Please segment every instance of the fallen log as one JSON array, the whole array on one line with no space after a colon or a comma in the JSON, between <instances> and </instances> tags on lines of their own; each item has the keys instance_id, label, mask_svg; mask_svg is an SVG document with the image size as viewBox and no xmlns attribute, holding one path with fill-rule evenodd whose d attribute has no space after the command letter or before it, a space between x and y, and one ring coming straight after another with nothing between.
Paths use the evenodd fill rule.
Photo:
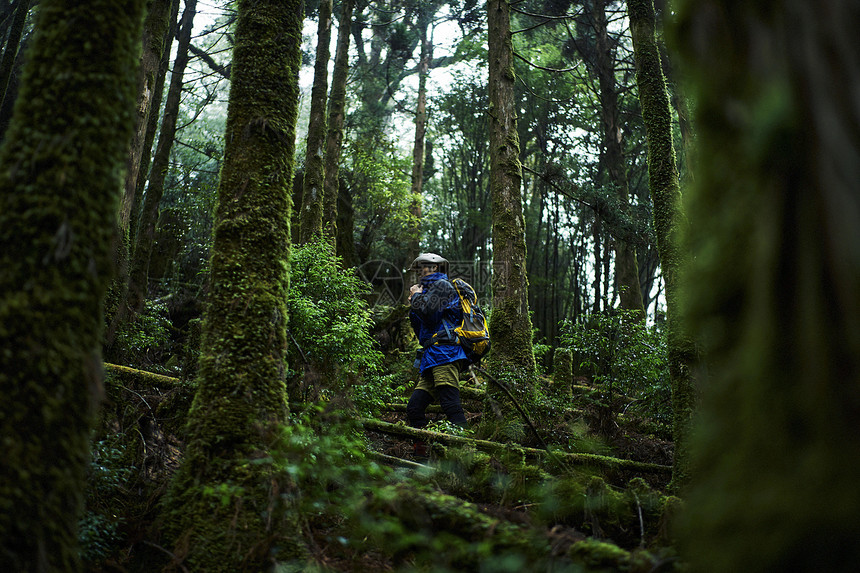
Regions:
<instances>
[{"instance_id":1,"label":"fallen log","mask_svg":"<svg viewBox=\"0 0 860 573\"><path fill-rule=\"evenodd\" d=\"M376 461L382 463L401 467L414 470L421 470L427 472L435 472L436 468L408 460L368 450L367 456Z\"/></svg>"},{"instance_id":2,"label":"fallen log","mask_svg":"<svg viewBox=\"0 0 860 573\"><path fill-rule=\"evenodd\" d=\"M117 380L125 385L139 388L143 387L166 386L174 386L182 383L181 379L154 373L143 370L128 367L109 363L104 363L105 372L113 377Z\"/></svg>"},{"instance_id":3,"label":"fallen log","mask_svg":"<svg viewBox=\"0 0 860 573\"><path fill-rule=\"evenodd\" d=\"M671 474L671 466L610 457L594 454L561 452L557 451L549 452L545 450L451 435L392 424L372 419L359 419L360 423L365 429L420 440L460 446L470 446L482 451L493 454L501 454L519 452L528 457L542 459L548 456L552 456L572 464L594 466L608 470L618 470L648 472L664 474Z\"/></svg>"}]
</instances>

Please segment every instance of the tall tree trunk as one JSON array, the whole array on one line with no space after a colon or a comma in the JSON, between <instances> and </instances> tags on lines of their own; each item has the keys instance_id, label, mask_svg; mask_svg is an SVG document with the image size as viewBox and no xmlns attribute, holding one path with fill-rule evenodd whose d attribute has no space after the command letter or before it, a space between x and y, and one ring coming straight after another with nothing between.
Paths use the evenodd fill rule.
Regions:
<instances>
[{"instance_id":1,"label":"tall tree trunk","mask_svg":"<svg viewBox=\"0 0 860 573\"><path fill-rule=\"evenodd\" d=\"M596 314L601 311L601 304L604 295L601 290L602 281L601 281L604 256L601 249L602 243L602 222L599 215L595 212L595 219L592 225L592 232L594 259L594 278L593 282L594 292L594 298L591 313Z\"/></svg>"},{"instance_id":2,"label":"tall tree trunk","mask_svg":"<svg viewBox=\"0 0 860 573\"><path fill-rule=\"evenodd\" d=\"M319 17L314 78L311 95L311 105L307 140L300 222L300 242L304 244L322 236L323 220L325 167L324 153L326 134L326 104L328 88L328 65L330 58L330 49L332 18L332 0L322 0L319 5Z\"/></svg>"},{"instance_id":3,"label":"tall tree trunk","mask_svg":"<svg viewBox=\"0 0 860 573\"><path fill-rule=\"evenodd\" d=\"M324 234L336 249L338 229L337 221L338 215L339 170L344 134L343 129L345 117L346 89L349 65L349 57L350 31L355 0L343 0L338 29L338 38L328 108L328 127L326 144L323 218Z\"/></svg>"},{"instance_id":4,"label":"tall tree trunk","mask_svg":"<svg viewBox=\"0 0 860 573\"><path fill-rule=\"evenodd\" d=\"M14 16L0 63L0 108L2 108L6 98L7 91L13 71L14 65L18 52L30 5L30 0L18 0Z\"/></svg>"},{"instance_id":5,"label":"tall tree trunk","mask_svg":"<svg viewBox=\"0 0 860 573\"><path fill-rule=\"evenodd\" d=\"M151 110L148 118L137 176L135 183L134 201L131 210L129 230L129 245L135 245L142 204L142 198L149 176L150 167L152 160L152 151L159 126L159 114L164 94L164 86L170 66L171 49L178 25L179 0L171 0L171 9L169 17L169 26L166 33L164 50L160 61L155 83L153 89L153 95L151 103Z\"/></svg>"},{"instance_id":6,"label":"tall tree trunk","mask_svg":"<svg viewBox=\"0 0 860 573\"><path fill-rule=\"evenodd\" d=\"M429 24L429 6L423 3L418 5L418 24L421 48L418 69L418 89L416 107L411 180L411 202L410 209L413 219L408 248L409 252L408 259L413 260L420 252L420 242L422 207L422 192L424 175L425 153L425 140L427 117L427 79L430 61L432 57L432 43L428 36Z\"/></svg>"},{"instance_id":7,"label":"tall tree trunk","mask_svg":"<svg viewBox=\"0 0 860 573\"><path fill-rule=\"evenodd\" d=\"M123 357L115 354L114 342L117 332L128 319L127 301L132 250L137 233L136 224L140 209L140 196L143 187L139 183L150 162L150 154L154 138L169 56L169 50L175 29L178 0L150 0L148 4L147 16L144 22L143 46L137 76L138 93L135 129L128 150L124 188L120 203L118 217L118 232L121 239L115 247L115 262L117 270L106 295L106 319L109 326L105 335L105 349L107 361L122 361Z\"/></svg>"},{"instance_id":8,"label":"tall tree trunk","mask_svg":"<svg viewBox=\"0 0 860 573\"><path fill-rule=\"evenodd\" d=\"M128 320L140 313L143 309L147 294L148 272L159 212L159 207L169 166L170 155L175 138L183 83L183 78L189 59L189 47L191 42L193 23L196 12L197 0L185 0L185 8L179 29L177 49L166 99L162 122L147 189L142 202L139 223L131 259L127 294L125 302L126 310L131 316L123 317L121 311L117 313L121 320Z\"/></svg>"},{"instance_id":9,"label":"tall tree trunk","mask_svg":"<svg viewBox=\"0 0 860 573\"><path fill-rule=\"evenodd\" d=\"M107 0L41 0L35 41L29 51L19 98L0 155L0 387L0 436L4 460L0 464L0 568L4 571L79 571L78 521L81 517L94 407L101 399L103 374L100 349L103 324L102 304L112 270L112 248L125 154L134 122L135 83L134 74L139 56L144 2Z\"/></svg>"},{"instance_id":10,"label":"tall tree trunk","mask_svg":"<svg viewBox=\"0 0 860 573\"><path fill-rule=\"evenodd\" d=\"M601 121L603 133L602 158L612 184L618 197L620 206L623 211L629 211L629 188L626 165L622 145L622 127L619 120L618 97L615 74L615 60L609 38L606 12L607 0L594 0L592 8L592 19L596 36L595 69L597 73L600 92L601 112ZM644 321L645 315L639 279L636 251L629 238L616 231L614 235L615 267L615 281L619 295L621 308L637 312Z\"/></svg>"},{"instance_id":11,"label":"tall tree trunk","mask_svg":"<svg viewBox=\"0 0 860 573\"><path fill-rule=\"evenodd\" d=\"M860 464L860 269L860 104L855 91L860 82L860 14L853 0L758 2L700 0L678 3L676 31L696 107L697 144L696 179L689 210L695 267L685 282L693 327L702 335L711 375L703 389L701 423L697 431L695 473L682 528L686 554L697 571L853 571L860 560L860 498L857 487Z\"/></svg>"},{"instance_id":12,"label":"tall tree trunk","mask_svg":"<svg viewBox=\"0 0 860 573\"><path fill-rule=\"evenodd\" d=\"M679 269L687 261L679 242L679 227L684 219L681 212L679 179L675 159L668 94L656 39L656 26L653 0L628 0L628 11L633 41L637 83L647 137L649 185L653 204L656 239L666 288L668 360L672 386L674 454L672 483L678 488L684 486L690 479L689 436L695 404L695 395L692 373L695 363L695 348L692 340L685 332L681 323L679 303Z\"/></svg>"},{"instance_id":13,"label":"tall tree trunk","mask_svg":"<svg viewBox=\"0 0 860 573\"><path fill-rule=\"evenodd\" d=\"M172 12L171 7L175 0L150 0L146 19L144 25L142 52L138 69L138 91L136 127L129 147L124 191L119 216L120 228L123 233L128 233L130 229L132 210L136 195L137 181L143 154L146 150L144 146L153 101L155 100L158 76L166 46L170 44L168 33L171 27L170 17Z\"/></svg>"},{"instance_id":14,"label":"tall tree trunk","mask_svg":"<svg viewBox=\"0 0 860 573\"><path fill-rule=\"evenodd\" d=\"M189 414L187 445L184 459L172 483L167 500L170 509L168 537L178 543L173 553L188 551L184 561L195 571L261 571L271 566L272 546L279 546L278 559L287 562L299 555L299 527L290 521L290 511L273 514L270 466L251 462L265 457L288 415L285 380L288 273L292 177L299 92L298 87L303 11L301 0L240 0L238 6L223 165L218 193L211 261L210 293L203 326L198 389ZM212 504L211 488L241 491L224 504Z\"/></svg>"},{"instance_id":15,"label":"tall tree trunk","mask_svg":"<svg viewBox=\"0 0 860 573\"><path fill-rule=\"evenodd\" d=\"M338 232L336 238L336 251L343 263L344 267L348 268L353 267L358 265L358 257L356 252L354 236L355 222L355 210L353 204L351 191L346 188L340 187L338 192L337 207L337 224Z\"/></svg>"},{"instance_id":16,"label":"tall tree trunk","mask_svg":"<svg viewBox=\"0 0 860 573\"><path fill-rule=\"evenodd\" d=\"M516 126L517 112L514 91L515 80L509 6L506 0L490 0L488 4L489 64L491 184L493 219L493 253L494 261L493 310L490 323L491 337L493 341L493 360L499 363L517 367L529 373L534 372L535 362L532 343L532 329L528 305L528 280L526 274L526 255L524 222L521 189L522 181L519 140Z\"/></svg>"}]
</instances>

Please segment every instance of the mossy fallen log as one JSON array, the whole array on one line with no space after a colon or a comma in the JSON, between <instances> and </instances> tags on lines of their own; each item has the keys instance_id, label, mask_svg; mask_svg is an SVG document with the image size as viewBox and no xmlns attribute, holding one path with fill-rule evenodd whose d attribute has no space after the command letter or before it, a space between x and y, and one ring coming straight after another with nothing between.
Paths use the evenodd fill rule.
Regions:
<instances>
[{"instance_id":1,"label":"mossy fallen log","mask_svg":"<svg viewBox=\"0 0 860 573\"><path fill-rule=\"evenodd\" d=\"M105 372L111 377L124 385L134 388L149 387L155 387L159 386L164 387L175 386L182 383L181 379L154 373L143 370L128 367L109 363L104 363Z\"/></svg>"},{"instance_id":2,"label":"mossy fallen log","mask_svg":"<svg viewBox=\"0 0 860 573\"><path fill-rule=\"evenodd\" d=\"M469 386L460 386L460 397L464 400L475 400L482 401L486 398L486 394L485 390ZM581 385L571 385L571 390L574 395L580 395L586 392L593 391L597 389L596 387Z\"/></svg>"},{"instance_id":3,"label":"mossy fallen log","mask_svg":"<svg viewBox=\"0 0 860 573\"><path fill-rule=\"evenodd\" d=\"M520 564L541 562L541 569L551 570L549 563L552 559L549 541L543 531L484 513L477 505L414 483L402 482L375 490L374 496L369 496L360 512L366 522L373 522L368 539L375 548L382 548L399 560L409 559L419 566L431 565L436 568L463 570L501 570L500 562L513 561Z\"/></svg>"},{"instance_id":4,"label":"mossy fallen log","mask_svg":"<svg viewBox=\"0 0 860 573\"><path fill-rule=\"evenodd\" d=\"M457 436L397 425L371 419L361 419L360 422L365 429L425 441L433 441L453 445L474 447L478 450L493 454L506 454L514 452L520 452L526 457L542 459L551 455L571 464L598 467L602 469L647 472L663 474L671 474L671 466L616 458L594 454L578 453L568 453L555 451L550 454L545 450Z\"/></svg>"},{"instance_id":5,"label":"mossy fallen log","mask_svg":"<svg viewBox=\"0 0 860 573\"><path fill-rule=\"evenodd\" d=\"M401 467L418 471L419 470L431 473L436 471L436 468L408 460L384 454L378 452L368 451L367 456L375 461L383 464Z\"/></svg>"}]
</instances>

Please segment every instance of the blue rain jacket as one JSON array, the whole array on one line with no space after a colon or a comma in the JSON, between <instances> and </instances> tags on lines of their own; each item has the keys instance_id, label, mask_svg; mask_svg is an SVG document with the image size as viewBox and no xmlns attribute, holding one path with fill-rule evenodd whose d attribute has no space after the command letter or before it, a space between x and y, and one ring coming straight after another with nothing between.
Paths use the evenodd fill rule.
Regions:
<instances>
[{"instance_id":1,"label":"blue rain jacket","mask_svg":"<svg viewBox=\"0 0 860 573\"><path fill-rule=\"evenodd\" d=\"M414 294L411 299L410 321L424 351L419 364L419 370L422 375L426 369L467 358L466 354L457 341L454 330L463 319L458 294L445 273L433 273L421 278L423 292Z\"/></svg>"}]
</instances>

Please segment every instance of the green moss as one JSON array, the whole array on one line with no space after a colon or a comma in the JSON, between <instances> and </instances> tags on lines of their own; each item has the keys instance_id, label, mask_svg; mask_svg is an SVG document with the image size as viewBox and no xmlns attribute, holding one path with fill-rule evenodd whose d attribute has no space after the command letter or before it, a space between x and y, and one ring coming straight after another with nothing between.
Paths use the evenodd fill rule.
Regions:
<instances>
[{"instance_id":1,"label":"green moss","mask_svg":"<svg viewBox=\"0 0 860 573\"><path fill-rule=\"evenodd\" d=\"M211 264L211 288L203 329L199 367L199 387L190 413L186 454L165 502L168 518L165 529L175 548L195 569L214 571L258 570L273 558L269 551L278 545L298 557L302 538L284 510L279 521L272 516L279 498L266 465L253 462L264 457L288 411L285 383L288 265L290 246L290 190L298 96L297 73L299 67L302 13L301 2L269 2L239 3L233 63L233 75L226 130L227 145L218 196ZM242 492L227 496L227 504L213 503L211 492Z\"/></svg>"},{"instance_id":2,"label":"green moss","mask_svg":"<svg viewBox=\"0 0 860 573\"><path fill-rule=\"evenodd\" d=\"M570 395L573 382L573 368L572 351L568 348L559 347L554 349L553 360L553 380L558 391L564 395Z\"/></svg>"}]
</instances>

